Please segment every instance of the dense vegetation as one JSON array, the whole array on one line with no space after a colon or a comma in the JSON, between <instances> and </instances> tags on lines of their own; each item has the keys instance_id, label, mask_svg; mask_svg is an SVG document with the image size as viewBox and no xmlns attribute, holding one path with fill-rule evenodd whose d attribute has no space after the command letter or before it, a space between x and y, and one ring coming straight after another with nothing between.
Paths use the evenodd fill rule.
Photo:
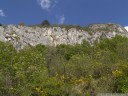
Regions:
<instances>
[{"instance_id":1,"label":"dense vegetation","mask_svg":"<svg viewBox=\"0 0 128 96\"><path fill-rule=\"evenodd\" d=\"M30 46L29 48L25 48L17 52L11 44L7 43L0 42L0 96L96 96L93 94L102 93L128 93L128 38L123 37L119 36L114 37L116 38L110 39L104 39L99 43L95 42L94 46L90 46L85 40L82 44L70 45L59 45L55 47L45 46L40 44L34 47Z\"/></svg>"}]
</instances>

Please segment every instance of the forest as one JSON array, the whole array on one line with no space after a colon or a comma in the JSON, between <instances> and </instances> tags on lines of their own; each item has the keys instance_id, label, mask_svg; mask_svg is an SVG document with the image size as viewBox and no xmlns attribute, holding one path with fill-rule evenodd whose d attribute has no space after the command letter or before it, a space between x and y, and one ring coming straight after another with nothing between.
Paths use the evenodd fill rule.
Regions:
<instances>
[{"instance_id":1,"label":"forest","mask_svg":"<svg viewBox=\"0 0 128 96\"><path fill-rule=\"evenodd\" d=\"M0 96L96 96L100 93L128 93L128 38L120 36L117 36L111 39L102 39L99 43L95 41L93 45L91 45L86 41L84 41L80 44L70 45L66 45L62 44L55 47L50 46L46 46L39 44L35 46L29 46L25 48L18 51L8 42L4 43L5 42L0 42Z\"/></svg>"}]
</instances>

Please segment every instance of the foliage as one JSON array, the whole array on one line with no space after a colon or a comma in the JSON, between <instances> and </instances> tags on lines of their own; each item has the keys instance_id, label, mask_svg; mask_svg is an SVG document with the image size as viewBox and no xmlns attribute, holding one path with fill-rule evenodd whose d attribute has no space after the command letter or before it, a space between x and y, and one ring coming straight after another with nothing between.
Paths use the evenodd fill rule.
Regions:
<instances>
[{"instance_id":1,"label":"foliage","mask_svg":"<svg viewBox=\"0 0 128 96\"><path fill-rule=\"evenodd\" d=\"M41 24L41 25L46 27L49 26L50 26L50 24L48 20L44 20Z\"/></svg>"},{"instance_id":2,"label":"foliage","mask_svg":"<svg viewBox=\"0 0 128 96\"><path fill-rule=\"evenodd\" d=\"M18 25L23 26L25 26L25 23L24 22L20 22Z\"/></svg>"},{"instance_id":3,"label":"foliage","mask_svg":"<svg viewBox=\"0 0 128 96\"><path fill-rule=\"evenodd\" d=\"M34 47L25 48L17 52L11 44L7 42L7 43L0 42L0 95L3 96L90 96L95 95L98 93L127 93L128 91L128 50L128 38L123 37L119 36L114 37L116 38L108 39L102 39L100 43L96 42L92 47L88 42L84 41L82 44L70 45L66 45L62 44L55 47L46 46L39 44Z\"/></svg>"}]
</instances>

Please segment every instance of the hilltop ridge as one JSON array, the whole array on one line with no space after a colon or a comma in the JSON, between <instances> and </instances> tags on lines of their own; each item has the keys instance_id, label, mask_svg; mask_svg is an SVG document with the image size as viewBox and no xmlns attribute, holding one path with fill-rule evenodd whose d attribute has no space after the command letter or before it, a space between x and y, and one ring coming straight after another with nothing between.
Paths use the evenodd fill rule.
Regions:
<instances>
[{"instance_id":1,"label":"hilltop ridge","mask_svg":"<svg viewBox=\"0 0 128 96\"><path fill-rule=\"evenodd\" d=\"M61 44L71 44L71 45L79 43L77 44L79 44L84 40L88 41L91 44L93 44L94 41L98 41L98 43L101 38L111 38L116 36L117 35L125 36L128 37L128 33L126 29L123 27L117 24L107 23L109 24L92 24L85 27L81 27L65 26L53 26L45 27L31 26L12 25L8 25L0 26L0 41L4 42L8 42L12 43L14 47L18 50L23 48L27 46L34 46L38 44L48 45L51 46L55 46Z\"/></svg>"}]
</instances>

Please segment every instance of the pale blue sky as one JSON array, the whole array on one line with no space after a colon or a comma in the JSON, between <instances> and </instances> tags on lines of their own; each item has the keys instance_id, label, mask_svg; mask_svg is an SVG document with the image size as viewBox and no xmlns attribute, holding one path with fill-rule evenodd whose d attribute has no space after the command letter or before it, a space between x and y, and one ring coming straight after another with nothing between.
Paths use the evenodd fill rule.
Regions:
<instances>
[{"instance_id":1,"label":"pale blue sky","mask_svg":"<svg viewBox=\"0 0 128 96\"><path fill-rule=\"evenodd\" d=\"M42 21L46 19L50 21L50 23L55 24L68 24L79 25L83 26L94 23L116 23L121 25L124 26L128 25L128 0L0 0L0 23L5 24L18 24L19 22L23 22L28 25L38 24L42 22Z\"/></svg>"}]
</instances>

